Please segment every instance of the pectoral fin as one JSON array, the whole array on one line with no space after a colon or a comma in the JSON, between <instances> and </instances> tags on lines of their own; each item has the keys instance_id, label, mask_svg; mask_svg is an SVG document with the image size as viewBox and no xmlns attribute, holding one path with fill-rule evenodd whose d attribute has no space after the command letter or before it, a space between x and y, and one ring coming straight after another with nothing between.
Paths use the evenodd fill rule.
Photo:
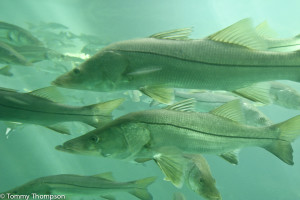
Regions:
<instances>
[{"instance_id":1,"label":"pectoral fin","mask_svg":"<svg viewBox=\"0 0 300 200\"><path fill-rule=\"evenodd\" d=\"M46 126L45 127L54 131L58 132L62 134L65 134L70 135L71 133L68 127L63 124L59 123L60 124L57 124Z\"/></svg>"},{"instance_id":2,"label":"pectoral fin","mask_svg":"<svg viewBox=\"0 0 300 200\"><path fill-rule=\"evenodd\" d=\"M94 177L105 179L110 181L114 181L115 180L112 174L112 172L107 172L103 173L94 175L91 176Z\"/></svg>"},{"instance_id":3,"label":"pectoral fin","mask_svg":"<svg viewBox=\"0 0 300 200\"><path fill-rule=\"evenodd\" d=\"M140 88L140 91L146 95L161 103L167 104L171 104L173 102L174 98L174 89L172 88L168 88L162 85L157 85L153 86L147 86Z\"/></svg>"},{"instance_id":4,"label":"pectoral fin","mask_svg":"<svg viewBox=\"0 0 300 200\"><path fill-rule=\"evenodd\" d=\"M237 165L239 160L238 161L238 156L239 150L235 150L235 151L224 153L220 155L220 157L232 164Z\"/></svg>"},{"instance_id":5,"label":"pectoral fin","mask_svg":"<svg viewBox=\"0 0 300 200\"><path fill-rule=\"evenodd\" d=\"M173 182L172 183L172 184L179 188L181 188L184 182L185 163L185 159L183 158L181 154L176 151L172 152L159 153L154 156L154 160L160 168L164 174L166 176L164 180Z\"/></svg>"},{"instance_id":6,"label":"pectoral fin","mask_svg":"<svg viewBox=\"0 0 300 200\"><path fill-rule=\"evenodd\" d=\"M116 200L116 198L114 196L110 195L103 195L101 196L103 199L112 200Z\"/></svg>"}]
</instances>

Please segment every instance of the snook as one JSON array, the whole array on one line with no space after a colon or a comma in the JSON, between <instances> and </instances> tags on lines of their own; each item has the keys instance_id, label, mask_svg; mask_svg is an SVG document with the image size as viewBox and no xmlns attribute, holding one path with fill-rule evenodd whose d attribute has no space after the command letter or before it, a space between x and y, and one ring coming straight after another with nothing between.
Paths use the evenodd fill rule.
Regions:
<instances>
[{"instance_id":1,"label":"snook","mask_svg":"<svg viewBox=\"0 0 300 200\"><path fill-rule=\"evenodd\" d=\"M222 30L203 39L197 40L190 40L183 36L187 33L177 30L153 35L149 38L136 39L118 42L110 45L104 48L97 54L86 61L72 71L57 78L53 83L58 86L88 90L103 91L112 91L133 89L139 90L161 102L166 103L170 103L172 99L169 90L163 90L163 87L176 88L222 90L231 91L242 88L257 82L276 80L285 80L300 81L300 51L286 52L275 52L267 51L268 44L266 40L259 36L251 25L249 18L238 22Z\"/></svg>"}]
</instances>

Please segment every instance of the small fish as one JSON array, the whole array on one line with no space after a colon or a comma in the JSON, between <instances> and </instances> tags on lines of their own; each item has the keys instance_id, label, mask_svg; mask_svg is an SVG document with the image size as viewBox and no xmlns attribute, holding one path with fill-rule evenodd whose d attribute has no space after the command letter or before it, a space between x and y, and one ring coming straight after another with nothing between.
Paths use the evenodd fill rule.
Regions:
<instances>
[{"instance_id":1,"label":"small fish","mask_svg":"<svg viewBox=\"0 0 300 200\"><path fill-rule=\"evenodd\" d=\"M238 164L237 151L245 147L254 146L263 148L276 156L284 162L290 165L294 164L293 159L291 142L295 140L300 134L300 116L294 117L286 121L273 125L262 127L254 127L243 124L244 120L242 114L239 100L234 100L223 105L207 113L201 113L193 112L194 100L190 99L169 106L164 109L142 111L127 114L107 124L102 128L98 128L81 136L68 141L63 144L56 147L57 150L78 154L106 157L129 160L148 160L160 158L164 158L164 162L166 166L164 172L174 185L180 187L182 184L182 159L179 153L190 154L202 154L207 153L219 155L226 160L233 164ZM172 150L165 150L166 147Z\"/></svg>"},{"instance_id":2,"label":"small fish","mask_svg":"<svg viewBox=\"0 0 300 200\"><path fill-rule=\"evenodd\" d=\"M272 122L267 116L254 106L254 102L248 100L231 92L223 91L215 91L205 90L199 91L175 90L175 96L180 97L186 99L193 98L197 101L196 104L196 110L203 112L208 112L220 106L225 103L235 100L240 99L241 110L243 114L243 119L246 119L243 123L251 126L267 126L272 124Z\"/></svg>"},{"instance_id":3,"label":"small fish","mask_svg":"<svg viewBox=\"0 0 300 200\"><path fill-rule=\"evenodd\" d=\"M80 121L95 127L98 127L111 120L111 112L121 104L125 99L118 99L92 105L84 106L69 106L54 102L57 101L61 101L62 97L56 88L52 87L44 88L27 93L21 93L10 89L0 88L0 120L5 121L17 122L35 124L45 126L54 130L59 131L59 127L58 124L62 122L75 121Z\"/></svg>"},{"instance_id":4,"label":"small fish","mask_svg":"<svg viewBox=\"0 0 300 200\"><path fill-rule=\"evenodd\" d=\"M171 104L174 98L173 88L221 90L233 91L240 88L246 87L254 83L266 81L279 80L288 80L300 82L300 51L286 52L274 52L266 50L268 46L268 42L258 34L256 30L251 24L251 19L244 19L226 28L203 39L188 39L191 29L180 29L152 35L148 38L135 39L126 41L122 41L114 43L102 49L96 54L71 71L62 75L52 82L54 85L67 88L72 88L84 90L105 91L138 90L162 103Z\"/></svg>"},{"instance_id":5,"label":"small fish","mask_svg":"<svg viewBox=\"0 0 300 200\"><path fill-rule=\"evenodd\" d=\"M0 69L0 74L5 76L9 76L9 77L13 76L13 73L11 71L11 66L9 65L7 65L1 68Z\"/></svg>"},{"instance_id":6,"label":"small fish","mask_svg":"<svg viewBox=\"0 0 300 200\"><path fill-rule=\"evenodd\" d=\"M26 58L15 50L15 49L8 45L0 41L0 63L11 64L25 65L27 66L31 64Z\"/></svg>"},{"instance_id":7,"label":"small fish","mask_svg":"<svg viewBox=\"0 0 300 200\"><path fill-rule=\"evenodd\" d=\"M42 42L35 37L28 31L18 26L4 22L0 22L0 41L4 42L10 45L18 46L31 45L39 46L43 46Z\"/></svg>"},{"instance_id":8,"label":"small fish","mask_svg":"<svg viewBox=\"0 0 300 200\"><path fill-rule=\"evenodd\" d=\"M210 168L205 158L199 154L195 155L186 155L184 156L193 161L188 164L188 165L187 169L185 173L186 180L184 181L186 182L188 187L195 192L201 196L208 200L221 200L222 198L218 190L215 185L216 183L215 179L213 178L211 173Z\"/></svg>"},{"instance_id":9,"label":"small fish","mask_svg":"<svg viewBox=\"0 0 300 200\"><path fill-rule=\"evenodd\" d=\"M248 87L239 89L234 92L245 98L265 104L274 104L285 108L297 110L300 110L300 92L299 92L293 88L283 83L273 81L275 82L263 82L254 84Z\"/></svg>"},{"instance_id":10,"label":"small fish","mask_svg":"<svg viewBox=\"0 0 300 200\"><path fill-rule=\"evenodd\" d=\"M121 192L127 192L142 200L152 200L152 195L148 192L147 187L155 181L156 177L150 177L143 179L127 182L116 182L112 177L111 173L105 173L92 176L84 176L67 174L63 174L44 177L39 178L31 181L23 185L3 193L7 196L8 194L13 195L29 195L31 198L33 194L40 195L65 195L65 199L74 196L80 196L84 197L93 196L98 196L100 195L106 198L114 199L109 195Z\"/></svg>"}]
</instances>

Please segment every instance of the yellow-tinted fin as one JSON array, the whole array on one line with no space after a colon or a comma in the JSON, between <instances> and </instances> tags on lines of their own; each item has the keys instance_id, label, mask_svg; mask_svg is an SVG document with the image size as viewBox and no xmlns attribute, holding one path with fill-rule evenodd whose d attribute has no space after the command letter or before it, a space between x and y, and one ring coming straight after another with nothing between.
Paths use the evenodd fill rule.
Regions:
<instances>
[{"instance_id":1,"label":"yellow-tinted fin","mask_svg":"<svg viewBox=\"0 0 300 200\"><path fill-rule=\"evenodd\" d=\"M226 118L239 123L243 123L244 124L246 120L244 115L242 106L242 102L240 99L236 99L222 105L211 111L210 112L211 114Z\"/></svg>"},{"instance_id":2,"label":"yellow-tinted fin","mask_svg":"<svg viewBox=\"0 0 300 200\"><path fill-rule=\"evenodd\" d=\"M168 150L169 149L165 149L161 151L166 153L159 153L155 155L153 159L158 165L164 174L166 176L164 180L173 182L171 183L178 188L181 188L183 184L184 180L184 173L186 165L184 164L186 163L184 158L183 158L181 153L176 150L174 152L172 149Z\"/></svg>"},{"instance_id":3,"label":"yellow-tinted fin","mask_svg":"<svg viewBox=\"0 0 300 200\"><path fill-rule=\"evenodd\" d=\"M261 38L256 32L253 26L252 25L252 21L248 18L241 20L230 26L209 36L208 35L208 39L219 42L221 42L233 44L243 46L251 49L262 50L266 49L267 45L264 39Z\"/></svg>"},{"instance_id":4,"label":"yellow-tinted fin","mask_svg":"<svg viewBox=\"0 0 300 200\"><path fill-rule=\"evenodd\" d=\"M195 111L195 104L196 102L194 98L189 98L191 99L187 99L176 103L166 107L165 109L168 110L172 110L188 112Z\"/></svg>"},{"instance_id":5,"label":"yellow-tinted fin","mask_svg":"<svg viewBox=\"0 0 300 200\"><path fill-rule=\"evenodd\" d=\"M59 123L60 124L55 124L47 126L44 126L47 128L60 133L63 134L65 134L70 135L71 133L69 129L66 125Z\"/></svg>"},{"instance_id":6,"label":"yellow-tinted fin","mask_svg":"<svg viewBox=\"0 0 300 200\"><path fill-rule=\"evenodd\" d=\"M103 173L94 175L91 176L94 177L105 179L107 180L114 181L115 180L112 174L112 172L107 172Z\"/></svg>"},{"instance_id":7,"label":"yellow-tinted fin","mask_svg":"<svg viewBox=\"0 0 300 200\"><path fill-rule=\"evenodd\" d=\"M153 38L160 39L177 40L188 40L190 35L192 32L192 28L183 28L181 29L176 29L168 31L157 33L150 36L148 37Z\"/></svg>"},{"instance_id":8,"label":"yellow-tinted fin","mask_svg":"<svg viewBox=\"0 0 300 200\"><path fill-rule=\"evenodd\" d=\"M13 73L9 70L11 70L11 66L9 65L7 65L3 67L0 69L0 74L5 76L9 76L9 77L13 76Z\"/></svg>"},{"instance_id":9,"label":"yellow-tinted fin","mask_svg":"<svg viewBox=\"0 0 300 200\"><path fill-rule=\"evenodd\" d=\"M55 86L50 86L48 87L42 88L32 91L28 93L26 94L28 94L40 97L54 102L64 102L64 99L62 95L59 91Z\"/></svg>"},{"instance_id":10,"label":"yellow-tinted fin","mask_svg":"<svg viewBox=\"0 0 300 200\"><path fill-rule=\"evenodd\" d=\"M146 95L161 103L166 104L170 104L173 102L174 98L174 90L173 88L169 88L162 85L156 85L152 86L147 86L140 88L140 91Z\"/></svg>"},{"instance_id":11,"label":"yellow-tinted fin","mask_svg":"<svg viewBox=\"0 0 300 200\"><path fill-rule=\"evenodd\" d=\"M114 196L110 195L102 195L100 196L104 199L111 200L116 200L116 198Z\"/></svg>"},{"instance_id":12,"label":"yellow-tinted fin","mask_svg":"<svg viewBox=\"0 0 300 200\"><path fill-rule=\"evenodd\" d=\"M270 39L273 38L277 38L277 33L273 30L272 29L269 25L267 21L265 21L263 22L257 26L256 27L256 31L258 35L264 38Z\"/></svg>"},{"instance_id":13,"label":"yellow-tinted fin","mask_svg":"<svg viewBox=\"0 0 300 200\"><path fill-rule=\"evenodd\" d=\"M262 83L258 83L251 85L251 86L235 90L235 91L232 92L239 95L243 97L252 101L259 102L265 104L270 104L272 101L270 95L270 90L271 86L270 82L260 82Z\"/></svg>"},{"instance_id":14,"label":"yellow-tinted fin","mask_svg":"<svg viewBox=\"0 0 300 200\"><path fill-rule=\"evenodd\" d=\"M272 153L284 162L290 165L294 165L293 158L293 154L292 156L293 151L292 147L290 143L291 142L293 142L296 138L300 136L300 115L297 116L280 123L270 126L275 130L279 130L279 133L278 140L274 140L274 142L270 145L264 147L265 149Z\"/></svg>"},{"instance_id":15,"label":"yellow-tinted fin","mask_svg":"<svg viewBox=\"0 0 300 200\"><path fill-rule=\"evenodd\" d=\"M152 196L147 189L148 186L153 183L156 179L156 177L149 177L147 178L135 181L134 182L134 189L130 190L129 193L133 195L142 200L152 200L153 198Z\"/></svg>"},{"instance_id":16,"label":"yellow-tinted fin","mask_svg":"<svg viewBox=\"0 0 300 200\"><path fill-rule=\"evenodd\" d=\"M181 193L177 192L173 194L173 200L186 200L185 196Z\"/></svg>"},{"instance_id":17,"label":"yellow-tinted fin","mask_svg":"<svg viewBox=\"0 0 300 200\"><path fill-rule=\"evenodd\" d=\"M238 159L238 154L239 150L234 150L236 151L227 152L220 155L220 157L232 164L237 165L239 160Z\"/></svg>"}]
</instances>

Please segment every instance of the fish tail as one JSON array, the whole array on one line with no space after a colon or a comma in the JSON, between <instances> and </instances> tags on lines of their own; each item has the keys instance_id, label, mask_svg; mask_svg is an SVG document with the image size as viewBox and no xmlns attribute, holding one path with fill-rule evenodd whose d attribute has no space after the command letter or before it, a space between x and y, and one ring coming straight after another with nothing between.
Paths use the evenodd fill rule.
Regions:
<instances>
[{"instance_id":1,"label":"fish tail","mask_svg":"<svg viewBox=\"0 0 300 200\"><path fill-rule=\"evenodd\" d=\"M270 145L264 148L272 153L284 162L290 165L294 165L293 158L293 154L292 156L293 150L291 144L296 138L300 136L300 115L297 116L283 122L273 125L271 127L279 130L279 133L278 140L275 141Z\"/></svg>"},{"instance_id":2,"label":"fish tail","mask_svg":"<svg viewBox=\"0 0 300 200\"><path fill-rule=\"evenodd\" d=\"M112 120L112 111L122 104L123 103L125 99L124 98L120 98L118 99L112 100L105 102L100 103L86 106L83 107L83 114L88 115L82 120L86 123L94 127L99 127L108 122Z\"/></svg>"},{"instance_id":3,"label":"fish tail","mask_svg":"<svg viewBox=\"0 0 300 200\"><path fill-rule=\"evenodd\" d=\"M149 177L147 178L135 181L134 182L134 189L130 190L129 193L133 195L142 200L152 200L153 198L152 196L147 189L148 186L153 183L156 179L156 177Z\"/></svg>"}]
</instances>

